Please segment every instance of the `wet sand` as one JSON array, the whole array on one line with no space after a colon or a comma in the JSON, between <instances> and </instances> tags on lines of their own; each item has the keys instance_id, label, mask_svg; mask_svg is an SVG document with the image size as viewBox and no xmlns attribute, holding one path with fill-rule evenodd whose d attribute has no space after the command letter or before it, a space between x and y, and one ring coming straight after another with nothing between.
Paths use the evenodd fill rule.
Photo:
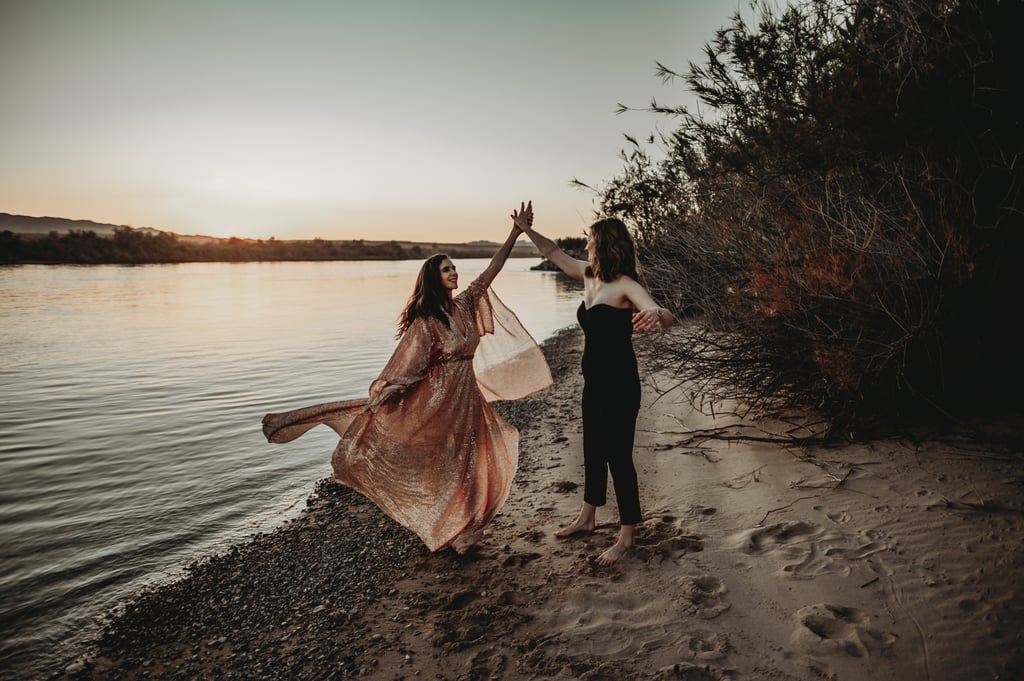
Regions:
<instances>
[{"instance_id":1,"label":"wet sand","mask_svg":"<svg viewBox=\"0 0 1024 681\"><path fill-rule=\"evenodd\" d=\"M665 376L647 376L635 454L645 515L634 550L609 568L592 561L617 535L614 494L598 516L599 528L589 535L558 541L550 533L576 515L582 495L582 436L579 416L581 336L570 330L545 343L556 386L528 399L497 406L521 434L521 465L508 502L478 549L464 558L449 550L431 554L409 533L350 490L323 482L300 515L285 526L193 565L184 579L142 594L115 616L90 657L71 661L54 679L591 679L965 681L1024 678L1024 430L994 424L838 447L787 444L781 436L802 434L793 424L697 413L679 389L660 395L651 385L669 386Z\"/></svg>"}]
</instances>

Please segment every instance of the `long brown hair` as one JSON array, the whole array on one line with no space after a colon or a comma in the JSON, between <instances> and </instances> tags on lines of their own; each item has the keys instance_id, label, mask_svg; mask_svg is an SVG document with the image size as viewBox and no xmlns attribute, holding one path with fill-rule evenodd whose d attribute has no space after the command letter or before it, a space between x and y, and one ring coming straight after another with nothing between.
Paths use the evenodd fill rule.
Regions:
<instances>
[{"instance_id":1,"label":"long brown hair","mask_svg":"<svg viewBox=\"0 0 1024 681\"><path fill-rule=\"evenodd\" d=\"M413 293L400 316L397 337L401 337L408 329L416 318L423 318L434 317L440 320L450 329L450 324L447 313L451 310L451 296L448 290L442 283L440 272L441 263L446 259L450 259L446 254L438 253L431 256L425 260L418 274L415 284Z\"/></svg>"},{"instance_id":2,"label":"long brown hair","mask_svg":"<svg viewBox=\"0 0 1024 681\"><path fill-rule=\"evenodd\" d=\"M621 275L627 275L635 280L639 280L635 245L632 236L624 222L616 218L606 218L594 223L589 229L594 242L594 263L586 268L586 275L596 277L602 281L609 282Z\"/></svg>"}]
</instances>

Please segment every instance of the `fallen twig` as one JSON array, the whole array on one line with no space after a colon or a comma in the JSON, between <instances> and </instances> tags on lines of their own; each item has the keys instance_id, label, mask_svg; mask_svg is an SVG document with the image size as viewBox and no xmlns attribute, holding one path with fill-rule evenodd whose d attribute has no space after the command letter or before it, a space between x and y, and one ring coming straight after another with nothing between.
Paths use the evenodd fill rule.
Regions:
<instances>
[{"instance_id":1,"label":"fallen twig","mask_svg":"<svg viewBox=\"0 0 1024 681\"><path fill-rule=\"evenodd\" d=\"M765 520L773 513L790 508L798 502L804 500L821 498L819 494L810 496L799 497L790 503L781 507L775 508L767 511L760 521L754 527L759 527L763 526Z\"/></svg>"},{"instance_id":2,"label":"fallen twig","mask_svg":"<svg viewBox=\"0 0 1024 681\"><path fill-rule=\"evenodd\" d=\"M760 482L760 471L768 465L765 464L749 472L742 474L724 482L723 484L731 489L741 489L753 482ZM745 483L740 486L739 482Z\"/></svg>"}]
</instances>

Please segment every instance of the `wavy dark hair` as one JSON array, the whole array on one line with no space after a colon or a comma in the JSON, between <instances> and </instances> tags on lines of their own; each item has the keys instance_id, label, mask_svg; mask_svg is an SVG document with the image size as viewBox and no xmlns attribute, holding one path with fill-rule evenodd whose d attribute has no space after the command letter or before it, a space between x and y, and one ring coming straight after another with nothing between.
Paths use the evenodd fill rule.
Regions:
<instances>
[{"instance_id":1,"label":"wavy dark hair","mask_svg":"<svg viewBox=\"0 0 1024 681\"><path fill-rule=\"evenodd\" d=\"M595 277L608 283L621 275L627 275L635 280L639 280L635 243L625 223L616 218L608 218L597 221L589 229L594 242L595 262L586 268L586 275Z\"/></svg>"},{"instance_id":2,"label":"wavy dark hair","mask_svg":"<svg viewBox=\"0 0 1024 681\"><path fill-rule=\"evenodd\" d=\"M450 329L448 314L451 310L452 305L450 293L442 283L440 273L441 262L450 257L442 252L426 258L417 276L413 293L400 316L397 337L401 337L408 329L416 318L423 318L434 317L440 320Z\"/></svg>"}]
</instances>

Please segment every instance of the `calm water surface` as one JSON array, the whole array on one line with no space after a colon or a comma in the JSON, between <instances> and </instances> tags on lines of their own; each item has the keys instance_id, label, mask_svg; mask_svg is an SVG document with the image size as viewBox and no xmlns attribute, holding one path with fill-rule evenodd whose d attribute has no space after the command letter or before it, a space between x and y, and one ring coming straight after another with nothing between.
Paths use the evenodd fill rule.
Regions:
<instances>
[{"instance_id":1,"label":"calm water surface","mask_svg":"<svg viewBox=\"0 0 1024 681\"><path fill-rule=\"evenodd\" d=\"M409 293L421 262L253 263L201 263L160 266L25 266L0 269L0 673L5 678L38 678L60 669L84 642L97 633L103 612L146 584L172 578L193 559L218 551L256 531L267 530L300 511L314 483L330 474L329 461L337 436L321 428L286 446L268 445L261 435L263 413L364 395L393 349L396 318ZM536 259L511 259L493 287L539 342L571 323L582 293L562 276L528 270ZM487 260L460 260L461 287L486 266Z\"/></svg>"}]
</instances>

